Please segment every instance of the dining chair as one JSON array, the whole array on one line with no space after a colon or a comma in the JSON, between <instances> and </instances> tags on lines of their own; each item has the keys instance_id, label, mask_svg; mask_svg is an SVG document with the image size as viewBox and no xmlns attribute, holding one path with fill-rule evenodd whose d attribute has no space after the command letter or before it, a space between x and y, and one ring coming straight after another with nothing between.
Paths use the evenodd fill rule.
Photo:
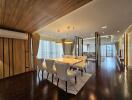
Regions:
<instances>
[{"instance_id":1,"label":"dining chair","mask_svg":"<svg viewBox=\"0 0 132 100\"><path fill-rule=\"evenodd\" d=\"M41 70L42 72L42 76L43 78L43 74L46 69L47 69L44 63L44 59L40 58L42 59L38 58L37 57L37 62L38 72L38 76Z\"/></svg>"},{"instance_id":2,"label":"dining chair","mask_svg":"<svg viewBox=\"0 0 132 100\"><path fill-rule=\"evenodd\" d=\"M52 84L53 82L54 74L56 74L56 69L54 65L54 62L56 61L49 59L45 59L45 61L47 69L46 68L47 74L47 80L50 73L51 75L52 73Z\"/></svg>"},{"instance_id":3,"label":"dining chair","mask_svg":"<svg viewBox=\"0 0 132 100\"><path fill-rule=\"evenodd\" d=\"M77 58L82 60L82 61L74 65L74 67L81 71L81 75L83 75L83 71L87 72L86 71L87 65L87 56L80 56Z\"/></svg>"},{"instance_id":4,"label":"dining chair","mask_svg":"<svg viewBox=\"0 0 132 100\"><path fill-rule=\"evenodd\" d=\"M65 80L66 89L66 93L67 91L67 83L71 78L75 78L75 85L77 80L76 77L76 72L72 70L68 69L70 68L70 65L66 63L59 62L55 62L55 66L57 71L56 70L58 79L57 82L57 87L59 83L59 79L63 80L64 82Z\"/></svg>"}]
</instances>

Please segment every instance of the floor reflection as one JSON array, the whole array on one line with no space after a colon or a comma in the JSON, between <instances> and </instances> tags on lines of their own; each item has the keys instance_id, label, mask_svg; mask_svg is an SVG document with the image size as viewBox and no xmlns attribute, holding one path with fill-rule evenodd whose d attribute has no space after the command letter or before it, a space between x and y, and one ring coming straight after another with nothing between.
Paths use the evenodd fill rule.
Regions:
<instances>
[{"instance_id":1,"label":"floor reflection","mask_svg":"<svg viewBox=\"0 0 132 100\"><path fill-rule=\"evenodd\" d=\"M0 81L0 100L127 100L132 100L132 71L128 71L126 70L123 72L117 70L116 66L116 62L115 58L109 58L111 57L104 59L103 60L100 67L96 68L95 66L88 66L87 70L88 74L89 72L93 74L93 75L87 82L83 88L79 92L76 96L74 95L68 94L64 91L55 86L51 83L45 79L43 79L41 74L40 72L39 78L37 72L31 72L23 74L13 77L1 80Z\"/></svg>"},{"instance_id":2,"label":"floor reflection","mask_svg":"<svg viewBox=\"0 0 132 100\"><path fill-rule=\"evenodd\" d=\"M128 84L128 80L127 75L128 73L126 68L125 67L124 76L124 97L127 98L129 97Z\"/></svg>"}]
</instances>

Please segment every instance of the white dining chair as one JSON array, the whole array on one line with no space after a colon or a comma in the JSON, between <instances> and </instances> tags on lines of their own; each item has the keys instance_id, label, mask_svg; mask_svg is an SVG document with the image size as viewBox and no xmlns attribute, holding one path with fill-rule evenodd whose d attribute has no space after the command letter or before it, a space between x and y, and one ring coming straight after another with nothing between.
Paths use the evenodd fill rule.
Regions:
<instances>
[{"instance_id":1,"label":"white dining chair","mask_svg":"<svg viewBox=\"0 0 132 100\"><path fill-rule=\"evenodd\" d=\"M64 82L65 80L66 88L66 93L67 91L67 81L71 79L71 78L75 78L75 85L76 83L76 72L72 70L68 69L70 68L70 65L66 63L59 62L55 62L55 66L57 71L56 70L58 79L57 82L57 87L59 83L59 79L63 80Z\"/></svg>"},{"instance_id":2,"label":"white dining chair","mask_svg":"<svg viewBox=\"0 0 132 100\"><path fill-rule=\"evenodd\" d=\"M38 72L38 76L41 70L42 72L42 77L44 72L46 69L47 69L44 63L44 59L41 59L37 58L37 62Z\"/></svg>"},{"instance_id":3,"label":"white dining chair","mask_svg":"<svg viewBox=\"0 0 132 100\"><path fill-rule=\"evenodd\" d=\"M86 71L87 65L87 56L79 56L78 59L82 60L82 61L74 65L74 67L81 71L81 75L83 75L83 71L87 72Z\"/></svg>"},{"instance_id":4,"label":"white dining chair","mask_svg":"<svg viewBox=\"0 0 132 100\"><path fill-rule=\"evenodd\" d=\"M47 80L50 73L51 75L52 73L52 84L53 82L54 74L56 74L56 69L54 65L54 62L56 61L49 59L45 59L45 62L47 69L46 68L47 74Z\"/></svg>"}]
</instances>

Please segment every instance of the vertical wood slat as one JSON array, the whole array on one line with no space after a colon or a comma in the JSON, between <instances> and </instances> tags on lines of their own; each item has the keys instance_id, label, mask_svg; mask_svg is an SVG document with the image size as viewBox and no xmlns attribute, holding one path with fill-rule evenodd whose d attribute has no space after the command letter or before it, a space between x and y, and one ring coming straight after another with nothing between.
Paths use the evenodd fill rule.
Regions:
<instances>
[{"instance_id":1,"label":"vertical wood slat","mask_svg":"<svg viewBox=\"0 0 132 100\"><path fill-rule=\"evenodd\" d=\"M27 61L26 50L27 49L26 46L26 40L25 42L25 47L24 45L25 51L25 73L26 71L27 65Z\"/></svg>"},{"instance_id":2,"label":"vertical wood slat","mask_svg":"<svg viewBox=\"0 0 132 100\"><path fill-rule=\"evenodd\" d=\"M29 61L28 61L30 69L31 70L32 69L31 62L31 35L29 33L28 38L28 49L29 53L28 51L28 57Z\"/></svg>"},{"instance_id":3,"label":"vertical wood slat","mask_svg":"<svg viewBox=\"0 0 132 100\"><path fill-rule=\"evenodd\" d=\"M4 37L3 39L3 79L5 76L5 69L4 64L5 66L4 61Z\"/></svg>"},{"instance_id":4,"label":"vertical wood slat","mask_svg":"<svg viewBox=\"0 0 132 100\"><path fill-rule=\"evenodd\" d=\"M9 66L9 77L10 75L10 46L9 48L10 44L9 39L8 37L8 54Z\"/></svg>"},{"instance_id":5,"label":"vertical wood slat","mask_svg":"<svg viewBox=\"0 0 132 100\"><path fill-rule=\"evenodd\" d=\"M12 48L12 39L9 39L9 65L10 71L9 69L10 73L10 76L13 76L13 59L12 58L13 56L12 51L13 53Z\"/></svg>"},{"instance_id":6,"label":"vertical wood slat","mask_svg":"<svg viewBox=\"0 0 132 100\"><path fill-rule=\"evenodd\" d=\"M14 43L12 38L12 56L13 54L12 59L12 72L14 76L14 48L13 50L14 44L13 46Z\"/></svg>"},{"instance_id":7,"label":"vertical wood slat","mask_svg":"<svg viewBox=\"0 0 132 100\"><path fill-rule=\"evenodd\" d=\"M5 73L4 77L9 77L9 55L8 48L9 50L8 45L8 39L6 37L4 40L4 73Z\"/></svg>"},{"instance_id":8,"label":"vertical wood slat","mask_svg":"<svg viewBox=\"0 0 132 100\"><path fill-rule=\"evenodd\" d=\"M25 41L25 71L27 71L29 67L29 65L28 60L29 62L28 57L28 41Z\"/></svg>"},{"instance_id":9,"label":"vertical wood slat","mask_svg":"<svg viewBox=\"0 0 132 100\"><path fill-rule=\"evenodd\" d=\"M0 38L0 79L3 78L3 38Z\"/></svg>"}]
</instances>

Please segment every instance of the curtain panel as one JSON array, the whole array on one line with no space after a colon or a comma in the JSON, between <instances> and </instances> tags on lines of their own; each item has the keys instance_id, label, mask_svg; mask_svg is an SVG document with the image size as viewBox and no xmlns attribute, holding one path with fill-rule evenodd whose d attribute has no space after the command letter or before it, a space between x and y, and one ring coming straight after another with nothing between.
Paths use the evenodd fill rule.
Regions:
<instances>
[{"instance_id":1,"label":"curtain panel","mask_svg":"<svg viewBox=\"0 0 132 100\"><path fill-rule=\"evenodd\" d=\"M32 43L33 57L33 63L35 70L37 67L37 57L39 45L40 37L40 35L36 33L37 34L33 34L32 37Z\"/></svg>"}]
</instances>

